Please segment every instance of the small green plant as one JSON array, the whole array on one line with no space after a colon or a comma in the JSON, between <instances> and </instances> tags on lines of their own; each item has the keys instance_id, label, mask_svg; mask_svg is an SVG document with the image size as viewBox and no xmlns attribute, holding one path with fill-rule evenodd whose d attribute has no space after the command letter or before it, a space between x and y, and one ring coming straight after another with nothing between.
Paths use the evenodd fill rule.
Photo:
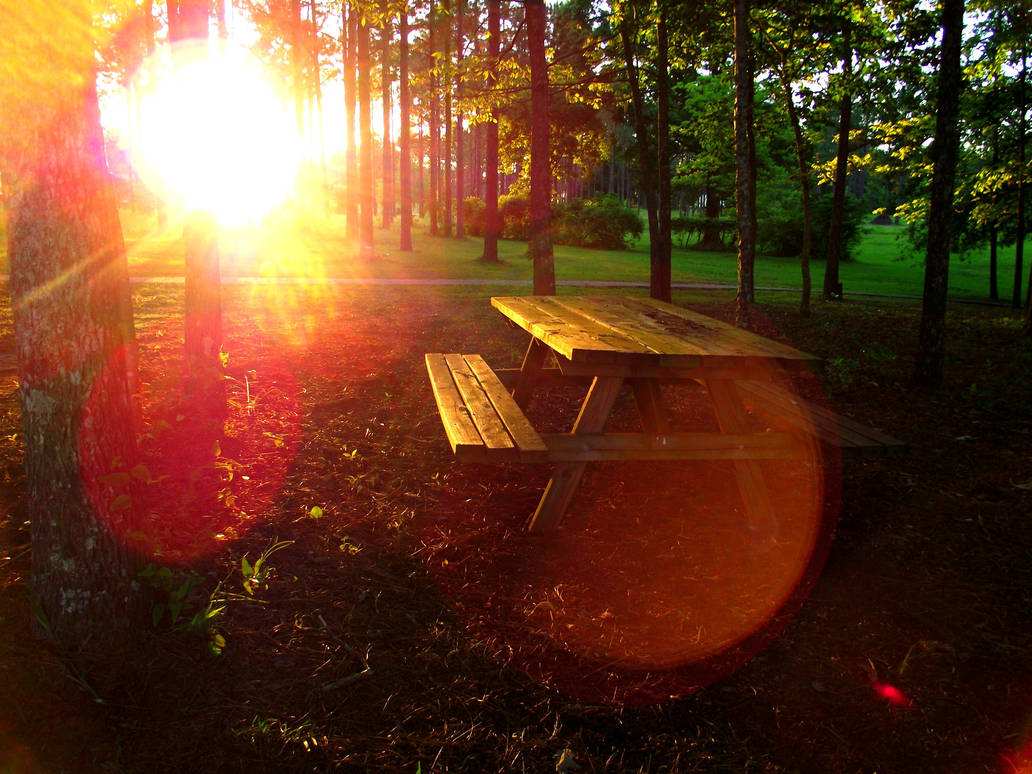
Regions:
<instances>
[{"instance_id":1,"label":"small green plant","mask_svg":"<svg viewBox=\"0 0 1032 774\"><path fill-rule=\"evenodd\" d=\"M268 586L268 581L274 569L268 562L269 557L274 553L293 544L293 540L283 541L273 541L260 555L252 565L246 553L241 559L241 573L243 577L243 590L252 598L257 590L265 590Z\"/></svg>"}]
</instances>

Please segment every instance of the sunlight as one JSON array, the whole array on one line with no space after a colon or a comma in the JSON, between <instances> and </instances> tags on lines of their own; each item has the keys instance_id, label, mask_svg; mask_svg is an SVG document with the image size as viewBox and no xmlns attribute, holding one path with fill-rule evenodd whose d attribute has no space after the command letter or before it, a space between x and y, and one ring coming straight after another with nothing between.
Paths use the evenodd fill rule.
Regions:
<instances>
[{"instance_id":1,"label":"sunlight","mask_svg":"<svg viewBox=\"0 0 1032 774\"><path fill-rule=\"evenodd\" d=\"M241 51L214 52L205 47L196 47L177 58L176 66L156 78L149 88L142 89L140 135L136 151L139 170L144 179L174 205L212 212L222 225L240 225L253 222L270 211L286 197L295 180L300 163L300 146L293 123L293 114L262 76L258 64ZM141 72L151 73L159 68L145 65Z\"/></svg>"}]
</instances>

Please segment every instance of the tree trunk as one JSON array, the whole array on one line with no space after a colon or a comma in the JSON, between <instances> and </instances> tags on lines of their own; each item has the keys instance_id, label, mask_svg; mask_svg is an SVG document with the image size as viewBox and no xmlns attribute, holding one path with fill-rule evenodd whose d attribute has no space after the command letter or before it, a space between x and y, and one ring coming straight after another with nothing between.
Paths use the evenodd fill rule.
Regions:
<instances>
[{"instance_id":1,"label":"tree trunk","mask_svg":"<svg viewBox=\"0 0 1032 774\"><path fill-rule=\"evenodd\" d=\"M465 237L463 204L465 196L464 184L465 162L463 119L463 113L461 105L462 89L463 36L463 23L465 8L462 0L457 0L456 15L456 75L455 92L460 104L456 113L455 128L455 148L456 168L455 172L456 224L455 235L458 240Z\"/></svg>"},{"instance_id":2,"label":"tree trunk","mask_svg":"<svg viewBox=\"0 0 1032 774\"><path fill-rule=\"evenodd\" d=\"M843 41L845 49L843 59L843 92L840 102L840 110L837 151L832 203L828 234L823 293L824 299L842 299L842 287L839 277L839 265L842 252L842 239L849 152L849 136L851 129L851 118L852 64L853 53L851 41L851 22L847 17L843 24Z\"/></svg>"},{"instance_id":3,"label":"tree trunk","mask_svg":"<svg viewBox=\"0 0 1032 774\"><path fill-rule=\"evenodd\" d=\"M184 339L186 397L198 411L206 429L211 424L220 426L226 415L224 371L221 358L223 339L221 305L221 284L217 238L217 226L211 216L205 213L195 212L188 215L184 225L185 260L184 265L185 332ZM203 0L182 0L178 3L168 3L169 17L176 16L176 22L170 22L170 40L175 45L189 41L206 41L208 36L208 3Z\"/></svg>"},{"instance_id":4,"label":"tree trunk","mask_svg":"<svg viewBox=\"0 0 1032 774\"><path fill-rule=\"evenodd\" d=\"M498 131L498 110L492 107L491 120L485 124L485 210L483 262L498 263L498 241L501 229L498 214L498 154L499 150ZM500 0L488 0L487 6L488 16L488 44L489 70L487 76L487 87L490 92L496 87L500 46Z\"/></svg>"},{"instance_id":5,"label":"tree trunk","mask_svg":"<svg viewBox=\"0 0 1032 774\"><path fill-rule=\"evenodd\" d=\"M383 121L382 160L382 190L381 229L390 228L394 215L393 164L390 118L392 101L391 92L391 77L389 61L392 26L387 10L387 5L384 0L381 6L384 17L381 30L381 101Z\"/></svg>"},{"instance_id":6,"label":"tree trunk","mask_svg":"<svg viewBox=\"0 0 1032 774\"><path fill-rule=\"evenodd\" d=\"M533 262L533 286L535 295L554 295L556 291L550 222L551 214L550 138L548 77L545 47L546 10L544 0L524 0L531 79L531 128L529 252Z\"/></svg>"},{"instance_id":7,"label":"tree trunk","mask_svg":"<svg viewBox=\"0 0 1032 774\"><path fill-rule=\"evenodd\" d=\"M447 76L450 71L452 48L451 31L452 19L450 0L442 0L446 27L443 39L443 62L447 65L446 77L441 80L444 112L444 139L442 156L443 170L443 236L452 236L453 214L452 210L453 200L452 155L453 149L453 99L451 78Z\"/></svg>"},{"instance_id":8,"label":"tree trunk","mask_svg":"<svg viewBox=\"0 0 1032 774\"><path fill-rule=\"evenodd\" d=\"M754 302L754 269L756 242L756 168L753 132L753 110L754 88L749 26L749 0L735 0L734 21L735 50L734 67L735 93L734 125L736 172L736 206L738 230L738 287L736 299L736 310L739 324L749 327L749 308Z\"/></svg>"},{"instance_id":9,"label":"tree trunk","mask_svg":"<svg viewBox=\"0 0 1032 774\"><path fill-rule=\"evenodd\" d=\"M657 77L656 87L657 97L658 199L658 220L657 249L651 253L650 294L654 298L669 302L671 298L671 259L672 247L671 224L671 165L669 137L669 100L670 92L665 2L661 0L657 33Z\"/></svg>"},{"instance_id":10,"label":"tree trunk","mask_svg":"<svg viewBox=\"0 0 1032 774\"><path fill-rule=\"evenodd\" d=\"M918 353L914 376L914 385L926 389L935 389L942 383L943 374L946 306L950 247L952 232L954 182L959 150L959 96L963 78L960 53L963 34L964 0L943 0L941 59L938 78L938 95L936 109L936 129L933 148L933 175L930 187L930 202L925 277Z\"/></svg>"},{"instance_id":11,"label":"tree trunk","mask_svg":"<svg viewBox=\"0 0 1032 774\"><path fill-rule=\"evenodd\" d=\"M795 105L791 81L787 73L787 51L778 51L780 59L779 79L782 86L782 92L793 133L802 204L803 220L802 243L799 256L802 284L802 290L799 311L803 317L809 317L812 288L810 262L812 247L812 209L809 158L798 111Z\"/></svg>"},{"instance_id":12,"label":"tree trunk","mask_svg":"<svg viewBox=\"0 0 1032 774\"><path fill-rule=\"evenodd\" d=\"M349 238L355 238L359 231L358 199L359 195L359 183L357 153L356 115L357 109L356 81L357 57L358 14L353 2L348 4L346 31L346 44L344 48L344 91L346 134L345 159L345 199L346 233Z\"/></svg>"},{"instance_id":13,"label":"tree trunk","mask_svg":"<svg viewBox=\"0 0 1032 774\"><path fill-rule=\"evenodd\" d=\"M147 612L138 587L139 519L130 494L131 471L137 453L132 393L136 382L128 270L116 205L104 159L91 35L76 37L25 40L25 73L16 61L10 61L0 88L0 128L4 141L0 153L8 215L7 244L27 487L25 516L31 524L32 591L38 611L33 629L36 636L51 637L65 651L112 657L146 626ZM90 29L91 19L78 5L43 6L29 3L15 10L14 32L56 25L58 29ZM48 89L38 89L38 67L48 67Z\"/></svg>"},{"instance_id":14,"label":"tree trunk","mask_svg":"<svg viewBox=\"0 0 1032 774\"><path fill-rule=\"evenodd\" d=\"M657 253L659 248L659 227L658 204L654 183L655 179L653 157L649 147L648 129L645 122L643 100L636 60L636 31L632 26L629 12L635 7L631 5L626 8L620 24L620 29L627 79L630 87L640 169L640 184L646 203L648 218L650 249L650 266L658 263Z\"/></svg>"},{"instance_id":15,"label":"tree trunk","mask_svg":"<svg viewBox=\"0 0 1032 774\"><path fill-rule=\"evenodd\" d=\"M399 138L400 160L399 164L400 224L400 249L407 252L413 249L411 233L412 223L412 189L411 129L410 125L411 99L409 88L408 59L408 13L407 6L401 9L399 19L399 108L400 115Z\"/></svg>"},{"instance_id":16,"label":"tree trunk","mask_svg":"<svg viewBox=\"0 0 1032 774\"><path fill-rule=\"evenodd\" d=\"M360 189L360 219L359 223L360 257L365 260L375 259L374 238L374 212L373 148L371 118L370 30L367 24L360 20L358 27L357 47L358 65L358 99L361 139L359 159Z\"/></svg>"},{"instance_id":17,"label":"tree trunk","mask_svg":"<svg viewBox=\"0 0 1032 774\"><path fill-rule=\"evenodd\" d=\"M429 233L434 236L440 236L441 230L439 219L440 185L440 93L439 86L440 80L436 61L433 56L436 49L435 44L438 20L438 13L435 7L431 11L428 23L429 70L430 112L429 121L430 161L428 206L429 210Z\"/></svg>"}]
</instances>

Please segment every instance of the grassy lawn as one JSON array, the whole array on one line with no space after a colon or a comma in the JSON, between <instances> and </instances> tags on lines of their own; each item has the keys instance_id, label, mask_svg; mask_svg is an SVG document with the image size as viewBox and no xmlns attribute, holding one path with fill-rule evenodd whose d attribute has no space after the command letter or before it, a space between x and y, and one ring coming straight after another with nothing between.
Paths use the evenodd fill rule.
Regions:
<instances>
[{"instance_id":1,"label":"grassy lawn","mask_svg":"<svg viewBox=\"0 0 1032 774\"><path fill-rule=\"evenodd\" d=\"M448 279L515 281L531 281L532 271L524 242L502 241L499 246L500 264L479 263L482 246L480 237L453 239L427 236L425 221L415 223L416 250L408 255L398 250L397 228L376 231L378 261L368 262L357 260L357 242L345 235L343 215L271 218L259 229L225 230L220 241L223 273L228 276ZM903 226L869 226L853 260L841 266L840 275L846 294L864 293L921 296L923 283L923 257L908 244ZM174 220L160 230L153 214L121 212L132 274L139 276L183 275L181 223ZM556 275L559 282L576 280L649 282L648 237L641 238L628 250L614 251L555 246ZM737 275L736 254L732 251L720 253L698 251L674 244L671 273L675 283L735 284ZM978 300L988 298L988 248L952 257L950 273L950 293L953 298ZM757 287L797 288L802 284L798 259L758 256L756 268ZM1014 248L1010 246L1000 249L999 284L1001 297L1010 298L1013 279ZM814 289L823 283L824 265L815 261L811 266ZM0 272L7 272L6 241L0 239ZM1025 245L1032 264L1032 238Z\"/></svg>"}]
</instances>

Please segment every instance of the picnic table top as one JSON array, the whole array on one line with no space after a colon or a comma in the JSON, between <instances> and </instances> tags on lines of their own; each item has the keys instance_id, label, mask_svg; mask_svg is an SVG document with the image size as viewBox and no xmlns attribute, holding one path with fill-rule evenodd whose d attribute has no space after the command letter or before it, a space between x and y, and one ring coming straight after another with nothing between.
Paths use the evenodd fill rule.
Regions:
<instances>
[{"instance_id":1,"label":"picnic table top","mask_svg":"<svg viewBox=\"0 0 1032 774\"><path fill-rule=\"evenodd\" d=\"M492 305L508 318L573 363L594 364L649 364L688 368L716 365L745 365L755 361L779 368L796 369L816 366L819 358L688 309L650 298L606 296L520 296L491 298Z\"/></svg>"}]
</instances>

